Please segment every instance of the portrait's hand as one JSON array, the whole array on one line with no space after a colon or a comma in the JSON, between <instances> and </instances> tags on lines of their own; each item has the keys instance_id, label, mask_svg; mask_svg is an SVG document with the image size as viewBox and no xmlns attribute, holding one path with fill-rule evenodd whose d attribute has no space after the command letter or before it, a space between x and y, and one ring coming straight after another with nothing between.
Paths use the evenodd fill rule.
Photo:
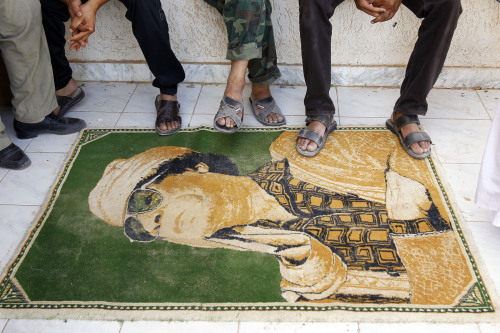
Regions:
<instances>
[{"instance_id":1,"label":"portrait's hand","mask_svg":"<svg viewBox=\"0 0 500 333\"><path fill-rule=\"evenodd\" d=\"M386 9L379 6L371 5L375 1L373 0L354 0L356 5L357 9L377 18L381 15L386 12Z\"/></svg>"},{"instance_id":2,"label":"portrait's hand","mask_svg":"<svg viewBox=\"0 0 500 333\"><path fill-rule=\"evenodd\" d=\"M402 2L402 0L374 0L372 4L372 5L376 7L385 9L386 11L383 13L379 15L373 20L370 22L375 23L384 22L389 20L392 19L398 10Z\"/></svg>"}]
</instances>

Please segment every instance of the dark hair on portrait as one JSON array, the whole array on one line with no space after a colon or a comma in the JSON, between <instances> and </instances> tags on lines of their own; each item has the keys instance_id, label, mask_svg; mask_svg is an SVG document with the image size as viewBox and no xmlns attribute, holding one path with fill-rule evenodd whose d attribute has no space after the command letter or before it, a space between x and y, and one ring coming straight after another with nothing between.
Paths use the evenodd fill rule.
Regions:
<instances>
[{"instance_id":1,"label":"dark hair on portrait","mask_svg":"<svg viewBox=\"0 0 500 333\"><path fill-rule=\"evenodd\" d=\"M194 170L199 163L203 163L207 165L209 169L209 172L238 176L239 174L237 165L227 156L210 153L191 152L166 161L159 165L154 173L146 177L139 181L135 188L138 188L154 179L153 184L159 184L168 176L181 174L189 170Z\"/></svg>"}]
</instances>

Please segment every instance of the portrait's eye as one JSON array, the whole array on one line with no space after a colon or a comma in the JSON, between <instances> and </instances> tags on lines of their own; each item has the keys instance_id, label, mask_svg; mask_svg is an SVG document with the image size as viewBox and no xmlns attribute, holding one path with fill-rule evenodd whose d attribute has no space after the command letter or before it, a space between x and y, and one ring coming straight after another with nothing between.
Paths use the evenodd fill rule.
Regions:
<instances>
[{"instance_id":1,"label":"portrait's eye","mask_svg":"<svg viewBox=\"0 0 500 333\"><path fill-rule=\"evenodd\" d=\"M154 210L161 203L162 199L161 194L153 190L135 190L129 198L127 208L127 213L132 214L142 213Z\"/></svg>"}]
</instances>

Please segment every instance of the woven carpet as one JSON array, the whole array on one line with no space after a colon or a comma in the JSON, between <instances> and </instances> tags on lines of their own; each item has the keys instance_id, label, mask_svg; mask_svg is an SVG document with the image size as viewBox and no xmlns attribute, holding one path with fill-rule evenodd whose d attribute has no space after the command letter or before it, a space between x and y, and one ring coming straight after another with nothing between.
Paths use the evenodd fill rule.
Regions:
<instances>
[{"instance_id":1,"label":"woven carpet","mask_svg":"<svg viewBox=\"0 0 500 333\"><path fill-rule=\"evenodd\" d=\"M484 322L498 320L496 294L481 267L481 261L449 193L434 155L424 160L415 160L404 152L393 134L383 128L341 128L330 136L322 152L314 158L303 157L295 151L296 128L247 129L231 135L221 134L206 128L184 129L174 136L161 137L148 130L85 130L69 158L45 207L0 281L0 318L50 318L200 320L383 321Z\"/></svg>"}]
</instances>

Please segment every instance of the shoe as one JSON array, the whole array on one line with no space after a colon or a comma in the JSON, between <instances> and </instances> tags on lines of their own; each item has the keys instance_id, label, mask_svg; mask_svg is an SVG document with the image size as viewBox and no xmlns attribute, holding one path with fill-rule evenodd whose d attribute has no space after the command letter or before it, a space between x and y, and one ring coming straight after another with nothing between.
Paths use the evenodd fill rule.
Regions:
<instances>
[{"instance_id":1,"label":"shoe","mask_svg":"<svg viewBox=\"0 0 500 333\"><path fill-rule=\"evenodd\" d=\"M177 132L181 129L182 123L182 119L179 114L180 110L180 104L176 101L164 100L160 100L161 96L159 94L155 100L155 107L157 112L157 116L155 124L156 132L160 135L169 135L173 134ZM161 130L159 127L160 124L172 123L170 122L178 122L179 126L170 130Z\"/></svg>"},{"instance_id":2,"label":"shoe","mask_svg":"<svg viewBox=\"0 0 500 333\"><path fill-rule=\"evenodd\" d=\"M403 115L398 118L396 118L394 113L395 122L394 123L390 117L386 122L386 127L398 137L401 144L404 150L411 156L417 159L424 159L428 157L431 153L431 148L426 152L419 154L415 153L410 147L414 143L422 141L428 142L432 144L432 140L426 132L416 132L408 134L405 139L401 132L401 128L406 125L411 123L415 123L420 126L420 122L417 115Z\"/></svg>"},{"instance_id":3,"label":"shoe","mask_svg":"<svg viewBox=\"0 0 500 333\"><path fill-rule=\"evenodd\" d=\"M36 137L40 134L44 134L46 133L62 135L76 133L85 128L86 124L84 120L73 118L65 117L58 119L57 115L52 113L45 117L43 121L35 124L24 123L14 120L14 128L18 138L21 139L28 139Z\"/></svg>"},{"instance_id":4,"label":"shoe","mask_svg":"<svg viewBox=\"0 0 500 333\"><path fill-rule=\"evenodd\" d=\"M9 169L18 170L24 169L31 165L31 162L27 155L17 146L14 144L10 144L9 146L1 150L0 151L0 167Z\"/></svg>"},{"instance_id":5,"label":"shoe","mask_svg":"<svg viewBox=\"0 0 500 333\"><path fill-rule=\"evenodd\" d=\"M322 137L319 133L313 131L306 128L299 131L297 138L303 138L311 140L317 144L317 148L313 151L304 150L300 148L298 144L296 144L296 150L302 155L308 157L312 157L316 155L320 152L324 145L326 141L327 136L337 128L337 124L333 117L334 116L308 116L306 119L306 127L314 120L319 121L326 126L325 132Z\"/></svg>"},{"instance_id":6,"label":"shoe","mask_svg":"<svg viewBox=\"0 0 500 333\"><path fill-rule=\"evenodd\" d=\"M85 94L82 88L78 86L74 93L70 96L58 96L56 95L57 102L60 107L57 117L60 119L74 106L77 104L84 98Z\"/></svg>"}]
</instances>

